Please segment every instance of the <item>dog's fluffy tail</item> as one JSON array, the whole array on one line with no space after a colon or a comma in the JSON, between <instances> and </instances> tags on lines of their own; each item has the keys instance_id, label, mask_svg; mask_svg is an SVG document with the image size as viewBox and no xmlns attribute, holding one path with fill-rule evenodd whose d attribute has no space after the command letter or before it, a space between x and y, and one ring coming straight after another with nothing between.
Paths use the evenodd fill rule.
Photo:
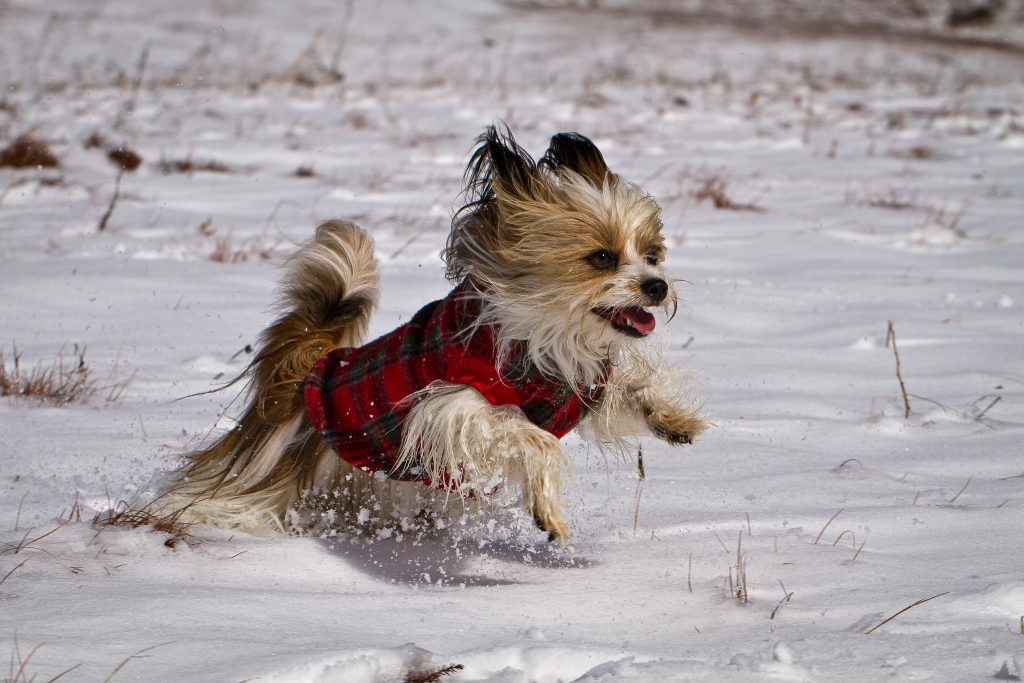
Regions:
<instances>
[{"instance_id":1,"label":"dog's fluffy tail","mask_svg":"<svg viewBox=\"0 0 1024 683\"><path fill-rule=\"evenodd\" d=\"M305 491L320 485L332 486L339 475L340 459L311 427L305 411L302 394L303 382L317 360L333 348L361 346L379 298L379 279L371 238L351 222L327 221L318 226L315 237L288 260L280 304L281 316L263 332L253 361L246 370L248 403L236 426L208 446L190 454L172 489L160 501L161 508L183 520L241 529L255 533L283 532L287 510Z\"/></svg>"}]
</instances>

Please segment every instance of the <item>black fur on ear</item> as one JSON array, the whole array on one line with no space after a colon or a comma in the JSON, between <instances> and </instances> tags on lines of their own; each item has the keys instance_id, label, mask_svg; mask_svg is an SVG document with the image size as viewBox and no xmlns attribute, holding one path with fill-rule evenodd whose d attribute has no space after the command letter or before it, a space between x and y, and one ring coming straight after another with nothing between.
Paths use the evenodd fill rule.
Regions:
<instances>
[{"instance_id":1,"label":"black fur on ear","mask_svg":"<svg viewBox=\"0 0 1024 683\"><path fill-rule=\"evenodd\" d=\"M473 199L468 206L485 203L495 200L495 190L500 190L502 194L514 196L530 196L535 193L537 184L540 180L537 166L528 152L518 145L507 125L502 125L500 129L492 124L477 139L477 147L470 158L465 174L466 194Z\"/></svg>"},{"instance_id":2,"label":"black fur on ear","mask_svg":"<svg viewBox=\"0 0 1024 683\"><path fill-rule=\"evenodd\" d=\"M549 148L539 162L539 168L558 174L562 170L568 170L576 173L583 177L596 187L602 187L610 171L599 149L590 139L576 132L557 133L552 137Z\"/></svg>"}]
</instances>

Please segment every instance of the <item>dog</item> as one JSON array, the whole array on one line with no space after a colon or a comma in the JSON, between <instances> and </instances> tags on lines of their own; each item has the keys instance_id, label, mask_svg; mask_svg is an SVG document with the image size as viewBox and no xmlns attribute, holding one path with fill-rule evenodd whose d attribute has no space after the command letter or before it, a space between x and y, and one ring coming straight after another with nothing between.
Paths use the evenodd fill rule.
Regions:
<instances>
[{"instance_id":1,"label":"dog","mask_svg":"<svg viewBox=\"0 0 1024 683\"><path fill-rule=\"evenodd\" d=\"M597 443L624 451L636 436L652 435L673 445L689 444L710 425L676 373L644 355L642 340L655 330L654 308L674 316L679 299L663 268L666 251L658 203L640 188L611 172L595 143L578 133L557 133L539 162L517 144L508 127L491 126L479 137L465 172L465 205L455 213L443 257L453 290L444 299L428 304L396 330L366 344L369 321L379 299L379 277L371 238L352 222L325 221L287 263L278 319L263 332L252 361L240 378L248 380L248 403L236 426L205 447L189 454L164 502L182 519L263 534L285 532L288 518L313 491L332 491L336 507L359 523L435 500L483 501L512 494L550 540L565 546L569 536L563 513L562 484L572 462L559 439L583 422Z\"/></svg>"}]
</instances>

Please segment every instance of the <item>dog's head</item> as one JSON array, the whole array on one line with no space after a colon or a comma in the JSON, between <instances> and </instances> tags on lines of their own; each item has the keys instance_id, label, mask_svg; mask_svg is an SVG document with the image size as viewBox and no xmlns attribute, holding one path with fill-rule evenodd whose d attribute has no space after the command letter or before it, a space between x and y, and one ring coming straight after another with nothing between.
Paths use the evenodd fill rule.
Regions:
<instances>
[{"instance_id":1,"label":"dog's head","mask_svg":"<svg viewBox=\"0 0 1024 683\"><path fill-rule=\"evenodd\" d=\"M576 133L555 134L545 155L537 162L516 143L509 131L490 127L480 138L466 172L468 202L455 216L444 256L450 281L469 279L486 300L485 316L499 327L499 343L526 342L532 359L542 371L584 383L596 380L602 364L633 340L645 337L656 328L652 307L674 312L678 299L661 266L666 253L658 204L642 190L611 172L594 142Z\"/></svg>"}]
</instances>

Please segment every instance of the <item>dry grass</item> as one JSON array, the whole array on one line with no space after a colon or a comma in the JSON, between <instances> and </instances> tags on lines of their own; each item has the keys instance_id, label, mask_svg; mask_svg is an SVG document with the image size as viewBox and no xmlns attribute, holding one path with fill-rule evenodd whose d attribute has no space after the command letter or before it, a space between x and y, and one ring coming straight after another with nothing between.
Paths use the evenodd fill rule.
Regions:
<instances>
[{"instance_id":1,"label":"dry grass","mask_svg":"<svg viewBox=\"0 0 1024 683\"><path fill-rule=\"evenodd\" d=\"M920 161L927 160L933 160L941 158L942 154L932 147L924 144L918 144L905 149L896 149L890 150L889 155L895 158Z\"/></svg>"},{"instance_id":2,"label":"dry grass","mask_svg":"<svg viewBox=\"0 0 1024 683\"><path fill-rule=\"evenodd\" d=\"M135 499L130 501L122 500L110 506L106 512L97 513L93 520L93 525L99 527L119 527L135 529L149 526L154 533L162 533L167 535L164 545L172 549L182 542L193 548L201 542L189 532L192 525L181 520L184 509L166 516L155 512L157 500L145 505L139 505Z\"/></svg>"},{"instance_id":3,"label":"dry grass","mask_svg":"<svg viewBox=\"0 0 1024 683\"><path fill-rule=\"evenodd\" d=\"M189 156L182 159L173 160L163 159L160 162L160 168L164 174L201 172L224 173L230 173L234 170L229 166L221 162L214 160L197 160Z\"/></svg>"},{"instance_id":4,"label":"dry grass","mask_svg":"<svg viewBox=\"0 0 1024 683\"><path fill-rule=\"evenodd\" d=\"M13 352L13 362L9 368L4 352L0 349L0 396L16 399L20 398L37 400L43 403L60 406L83 401L98 393L102 394L107 402L117 402L134 377L120 378L118 374L118 363L114 365L110 376L104 381L99 381L92 377L91 370L85 359L85 348L74 344L72 359L66 359L63 349L59 351L56 359L50 364L40 361L28 371L22 366L22 354L15 345Z\"/></svg>"},{"instance_id":5,"label":"dry grass","mask_svg":"<svg viewBox=\"0 0 1024 683\"><path fill-rule=\"evenodd\" d=\"M730 592L736 600L739 605L746 605L749 601L749 593L747 585L747 558L746 554L742 552L742 530L738 535L736 554L736 562L735 571L736 581L734 586L732 579L732 568L730 568Z\"/></svg>"},{"instance_id":6,"label":"dry grass","mask_svg":"<svg viewBox=\"0 0 1024 683\"><path fill-rule=\"evenodd\" d=\"M409 672L404 679L404 683L438 683L442 678L462 670L464 666L460 664L453 664L428 672Z\"/></svg>"},{"instance_id":7,"label":"dry grass","mask_svg":"<svg viewBox=\"0 0 1024 683\"><path fill-rule=\"evenodd\" d=\"M862 195L858 195L855 191L846 191L846 203L897 211L913 209L918 207L916 191L896 188L880 191L864 191Z\"/></svg>"},{"instance_id":8,"label":"dry grass","mask_svg":"<svg viewBox=\"0 0 1024 683\"><path fill-rule=\"evenodd\" d=\"M141 164L143 160L141 156L136 152L122 145L108 150L107 155L109 160L121 169L131 172L137 169Z\"/></svg>"},{"instance_id":9,"label":"dry grass","mask_svg":"<svg viewBox=\"0 0 1024 683\"><path fill-rule=\"evenodd\" d=\"M715 174L709 174L702 178L697 188L691 192L691 196L698 202L708 201L718 210L764 212L763 208L751 203L745 203L737 202L728 195L727 191L728 183L723 176Z\"/></svg>"},{"instance_id":10,"label":"dry grass","mask_svg":"<svg viewBox=\"0 0 1024 683\"><path fill-rule=\"evenodd\" d=\"M277 245L269 245L259 236L240 244L235 244L232 233L228 233L216 241L213 251L210 256L210 260L220 263L235 263L247 261L251 257L256 257L262 260L268 260L272 258Z\"/></svg>"},{"instance_id":11,"label":"dry grass","mask_svg":"<svg viewBox=\"0 0 1024 683\"><path fill-rule=\"evenodd\" d=\"M18 638L15 631L9 663L8 674L3 683L31 683L37 680L37 675L28 675L28 666L34 656L43 647L44 643L39 643L23 655ZM51 683L61 678L77 668L82 664L77 664L48 679L46 683Z\"/></svg>"},{"instance_id":12,"label":"dry grass","mask_svg":"<svg viewBox=\"0 0 1024 683\"><path fill-rule=\"evenodd\" d=\"M9 369L6 357L0 350L0 396L16 398L29 398L56 405L62 405L83 400L96 391L95 381L90 378L90 370L85 361L85 349L75 345L74 352L75 358L71 362L66 361L63 352L59 353L57 359L47 367L41 360L29 371L23 371L21 360L22 355L15 346L13 353L13 366Z\"/></svg>"},{"instance_id":13,"label":"dry grass","mask_svg":"<svg viewBox=\"0 0 1024 683\"><path fill-rule=\"evenodd\" d=\"M900 615L912 608L934 599L946 595L950 592L948 591L929 597L921 599L905 607L889 617L885 619L878 624L864 631L865 634L870 634L885 624L891 621Z\"/></svg>"},{"instance_id":14,"label":"dry grass","mask_svg":"<svg viewBox=\"0 0 1024 683\"><path fill-rule=\"evenodd\" d=\"M43 167L52 168L60 166L59 160L50 150L46 143L27 134L17 138L9 145L0 152L0 167L21 168L36 168Z\"/></svg>"}]
</instances>

